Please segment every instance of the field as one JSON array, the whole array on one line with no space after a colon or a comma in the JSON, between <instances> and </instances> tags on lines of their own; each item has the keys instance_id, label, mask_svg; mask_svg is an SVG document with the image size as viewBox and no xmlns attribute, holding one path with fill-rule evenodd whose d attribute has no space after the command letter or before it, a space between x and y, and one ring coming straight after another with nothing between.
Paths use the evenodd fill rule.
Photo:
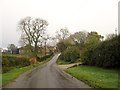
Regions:
<instances>
[{"instance_id":1,"label":"field","mask_svg":"<svg viewBox=\"0 0 120 90\"><path fill-rule=\"evenodd\" d=\"M89 85L95 88L118 88L118 71L114 70L110 70L96 67L92 66L85 66L81 65L81 66L74 67L66 69L65 71L73 76Z\"/></svg>"}]
</instances>

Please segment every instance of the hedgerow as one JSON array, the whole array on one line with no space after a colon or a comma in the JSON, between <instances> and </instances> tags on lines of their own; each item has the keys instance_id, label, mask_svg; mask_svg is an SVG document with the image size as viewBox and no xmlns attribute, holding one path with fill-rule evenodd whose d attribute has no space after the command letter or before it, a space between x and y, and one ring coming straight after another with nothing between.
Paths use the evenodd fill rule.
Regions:
<instances>
[{"instance_id":1,"label":"hedgerow","mask_svg":"<svg viewBox=\"0 0 120 90\"><path fill-rule=\"evenodd\" d=\"M100 43L97 47L88 49L85 55L84 62L84 64L96 66L108 68L119 68L120 58L120 35L110 40L106 40L106 41Z\"/></svg>"},{"instance_id":2,"label":"hedgerow","mask_svg":"<svg viewBox=\"0 0 120 90\"><path fill-rule=\"evenodd\" d=\"M29 58L25 57L21 57L11 56L4 56L3 54L2 59L2 72L4 73L10 70L11 70L12 67L22 67L30 65L30 63Z\"/></svg>"}]
</instances>

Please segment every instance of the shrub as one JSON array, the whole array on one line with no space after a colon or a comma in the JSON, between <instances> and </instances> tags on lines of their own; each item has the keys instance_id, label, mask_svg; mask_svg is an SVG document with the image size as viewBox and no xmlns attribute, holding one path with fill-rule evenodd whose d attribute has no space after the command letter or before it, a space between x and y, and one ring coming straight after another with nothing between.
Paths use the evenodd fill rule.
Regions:
<instances>
[{"instance_id":1,"label":"shrub","mask_svg":"<svg viewBox=\"0 0 120 90\"><path fill-rule=\"evenodd\" d=\"M114 38L110 40L105 41L99 44L96 48L88 49L86 53L86 57L84 59L84 64L97 66L101 67L112 68L119 68L120 59L119 61L120 55L120 49L119 51L120 47L120 34L119 36Z\"/></svg>"},{"instance_id":2,"label":"shrub","mask_svg":"<svg viewBox=\"0 0 120 90\"><path fill-rule=\"evenodd\" d=\"M60 57L60 59L65 61L69 62L73 63L71 62L76 62L74 61L80 57L80 56L78 48L74 46L72 46L68 47L64 52L63 51Z\"/></svg>"},{"instance_id":3,"label":"shrub","mask_svg":"<svg viewBox=\"0 0 120 90\"><path fill-rule=\"evenodd\" d=\"M57 47L61 53L62 52L67 48L67 45L62 41L57 44Z\"/></svg>"},{"instance_id":4,"label":"shrub","mask_svg":"<svg viewBox=\"0 0 120 90\"><path fill-rule=\"evenodd\" d=\"M54 54L52 53L50 54L45 56L39 57L39 61L41 61L45 60Z\"/></svg>"},{"instance_id":5,"label":"shrub","mask_svg":"<svg viewBox=\"0 0 120 90\"><path fill-rule=\"evenodd\" d=\"M11 67L22 67L30 65L30 63L29 58L23 57L9 56L4 56L3 54L2 59L2 66L3 70L2 68L3 72L3 73L8 71L11 70Z\"/></svg>"}]
</instances>

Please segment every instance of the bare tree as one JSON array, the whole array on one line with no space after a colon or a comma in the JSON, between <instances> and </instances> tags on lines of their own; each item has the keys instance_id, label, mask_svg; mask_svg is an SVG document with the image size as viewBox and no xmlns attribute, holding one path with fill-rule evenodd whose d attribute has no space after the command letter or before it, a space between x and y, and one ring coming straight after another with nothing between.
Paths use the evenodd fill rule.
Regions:
<instances>
[{"instance_id":1,"label":"bare tree","mask_svg":"<svg viewBox=\"0 0 120 90\"><path fill-rule=\"evenodd\" d=\"M46 26L48 26L48 25L47 21L39 18L33 19L31 17L27 17L23 19L22 19L19 24L19 28L22 32L21 37L21 42L25 43L24 44L24 45L28 45L31 52L33 52L35 55L36 56L38 52L38 45L41 39L45 34Z\"/></svg>"},{"instance_id":2,"label":"bare tree","mask_svg":"<svg viewBox=\"0 0 120 90\"><path fill-rule=\"evenodd\" d=\"M46 57L46 54L47 42L50 38L49 35L44 35L43 39L44 41L45 54Z\"/></svg>"},{"instance_id":3,"label":"bare tree","mask_svg":"<svg viewBox=\"0 0 120 90\"><path fill-rule=\"evenodd\" d=\"M56 34L57 34L56 37L59 41L64 41L68 36L69 38L70 34L67 28L66 27L61 29L59 30L61 31L57 31Z\"/></svg>"},{"instance_id":4,"label":"bare tree","mask_svg":"<svg viewBox=\"0 0 120 90\"><path fill-rule=\"evenodd\" d=\"M106 37L107 40L109 40L117 36L113 33L110 34L107 34Z\"/></svg>"},{"instance_id":5,"label":"bare tree","mask_svg":"<svg viewBox=\"0 0 120 90\"><path fill-rule=\"evenodd\" d=\"M87 32L83 31L79 32L77 32L71 35L70 38L72 38L73 41L77 44L83 44L85 41L87 36Z\"/></svg>"},{"instance_id":6,"label":"bare tree","mask_svg":"<svg viewBox=\"0 0 120 90\"><path fill-rule=\"evenodd\" d=\"M50 38L51 44L51 46L57 46L55 45L59 42L58 41L56 37L52 37Z\"/></svg>"}]
</instances>

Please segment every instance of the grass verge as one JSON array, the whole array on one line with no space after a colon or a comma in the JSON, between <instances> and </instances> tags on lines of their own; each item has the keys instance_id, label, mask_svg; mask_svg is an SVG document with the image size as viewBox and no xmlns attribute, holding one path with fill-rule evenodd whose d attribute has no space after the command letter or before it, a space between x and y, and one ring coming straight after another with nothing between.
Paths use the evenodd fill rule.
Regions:
<instances>
[{"instance_id":1,"label":"grass verge","mask_svg":"<svg viewBox=\"0 0 120 90\"><path fill-rule=\"evenodd\" d=\"M92 66L86 66L83 65L79 66L66 69L65 71L73 76L89 85L95 88L118 88L118 71L114 70L110 70L96 67Z\"/></svg>"},{"instance_id":2,"label":"grass verge","mask_svg":"<svg viewBox=\"0 0 120 90\"><path fill-rule=\"evenodd\" d=\"M36 64L24 67L20 68L17 68L15 67L11 70L6 73L4 73L2 74L2 78L1 78L0 79L2 79L2 87L3 86L4 86L18 77L18 76L26 71L27 71L36 67L49 61L52 57L51 55L51 57L41 62L39 62ZM1 76L1 73L0 75Z\"/></svg>"},{"instance_id":3,"label":"grass verge","mask_svg":"<svg viewBox=\"0 0 120 90\"><path fill-rule=\"evenodd\" d=\"M2 86L2 74L0 72L0 90Z\"/></svg>"}]
</instances>

